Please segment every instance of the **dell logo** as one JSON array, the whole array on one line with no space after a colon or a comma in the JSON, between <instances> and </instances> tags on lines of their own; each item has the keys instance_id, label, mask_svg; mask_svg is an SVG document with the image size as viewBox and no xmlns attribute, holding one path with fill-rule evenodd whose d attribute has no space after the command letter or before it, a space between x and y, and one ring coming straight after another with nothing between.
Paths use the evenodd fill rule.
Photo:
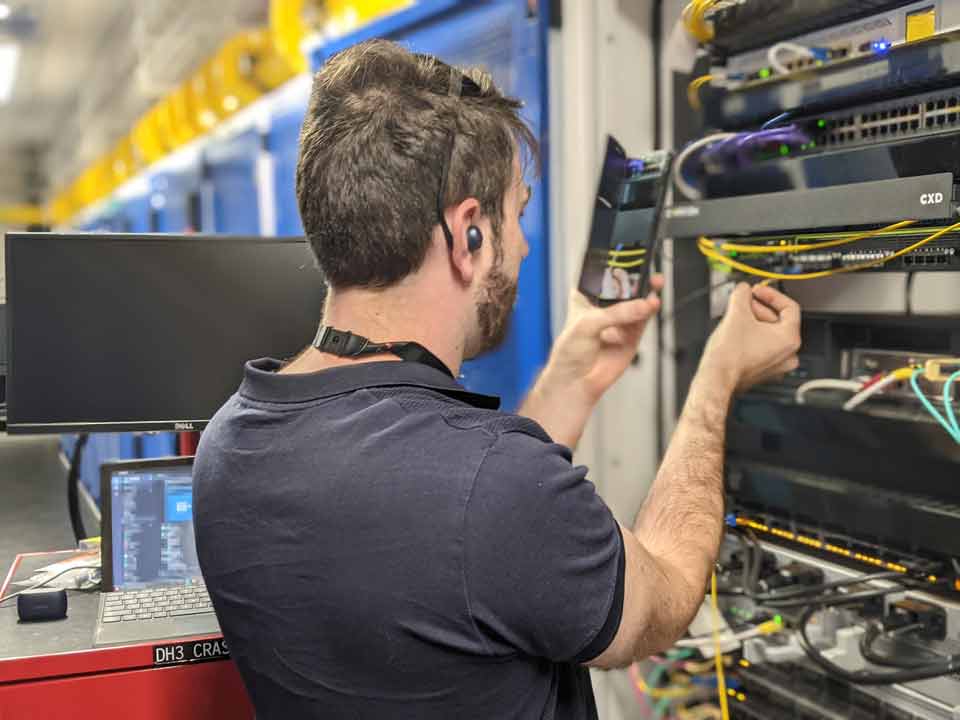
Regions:
<instances>
[{"instance_id":1,"label":"dell logo","mask_svg":"<svg viewBox=\"0 0 960 720\"><path fill-rule=\"evenodd\" d=\"M943 193L938 192L936 193L928 193L922 194L920 199L921 205L930 205L942 203L944 198Z\"/></svg>"},{"instance_id":2,"label":"dell logo","mask_svg":"<svg viewBox=\"0 0 960 720\"><path fill-rule=\"evenodd\" d=\"M174 422L174 431L194 431L194 424L191 422Z\"/></svg>"}]
</instances>

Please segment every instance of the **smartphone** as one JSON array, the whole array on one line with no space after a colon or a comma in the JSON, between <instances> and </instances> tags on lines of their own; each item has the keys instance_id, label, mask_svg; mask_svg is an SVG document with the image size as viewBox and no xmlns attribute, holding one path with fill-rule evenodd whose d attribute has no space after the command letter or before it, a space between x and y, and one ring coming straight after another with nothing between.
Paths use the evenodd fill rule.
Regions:
<instances>
[{"instance_id":1,"label":"smartphone","mask_svg":"<svg viewBox=\"0 0 960 720\"><path fill-rule=\"evenodd\" d=\"M597 304L604 305L645 296L649 292L653 258L658 248L664 204L670 177L672 154L668 151L657 151L635 158L629 158L616 138L608 137L594 208L589 240L580 275L579 290Z\"/></svg>"}]
</instances>

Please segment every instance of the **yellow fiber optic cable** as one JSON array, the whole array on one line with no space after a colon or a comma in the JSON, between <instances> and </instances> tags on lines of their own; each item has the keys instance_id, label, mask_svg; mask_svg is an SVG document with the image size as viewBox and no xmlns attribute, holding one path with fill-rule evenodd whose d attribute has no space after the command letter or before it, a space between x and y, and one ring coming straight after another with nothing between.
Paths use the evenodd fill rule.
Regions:
<instances>
[{"instance_id":1,"label":"yellow fiber optic cable","mask_svg":"<svg viewBox=\"0 0 960 720\"><path fill-rule=\"evenodd\" d=\"M806 273L794 274L771 272L734 260L719 253L714 249L714 243L703 236L698 241L698 248L704 256L723 265L750 275L774 280L793 281L817 279L861 270L882 265L896 258L907 254L949 233L960 229L960 222L940 230L888 256L878 259L844 267Z\"/></svg>"},{"instance_id":2,"label":"yellow fiber optic cable","mask_svg":"<svg viewBox=\"0 0 960 720\"><path fill-rule=\"evenodd\" d=\"M628 262L608 261L607 263L607 267L614 268L619 268L626 269L639 267L645 264L645 260L637 260Z\"/></svg>"},{"instance_id":3,"label":"yellow fiber optic cable","mask_svg":"<svg viewBox=\"0 0 960 720\"><path fill-rule=\"evenodd\" d=\"M761 246L750 244L722 242L713 246L717 249L736 252L742 254L756 254L795 253L819 250L832 247L840 246L883 235L900 229L915 223L915 220L904 220L883 228L844 238L815 243L774 246Z\"/></svg>"},{"instance_id":4,"label":"yellow fiber optic cable","mask_svg":"<svg viewBox=\"0 0 960 720\"><path fill-rule=\"evenodd\" d=\"M722 719L729 720L729 713L723 658L721 649L719 623L720 615L717 594L717 585L716 574L714 571L711 576L712 633L713 637L717 678L717 688Z\"/></svg>"},{"instance_id":5,"label":"yellow fiber optic cable","mask_svg":"<svg viewBox=\"0 0 960 720\"><path fill-rule=\"evenodd\" d=\"M698 111L702 110L702 103L700 99L700 90L703 86L708 84L713 80L715 76L711 74L706 74L698 77L689 83L687 90L687 95L688 103L693 110Z\"/></svg>"}]
</instances>

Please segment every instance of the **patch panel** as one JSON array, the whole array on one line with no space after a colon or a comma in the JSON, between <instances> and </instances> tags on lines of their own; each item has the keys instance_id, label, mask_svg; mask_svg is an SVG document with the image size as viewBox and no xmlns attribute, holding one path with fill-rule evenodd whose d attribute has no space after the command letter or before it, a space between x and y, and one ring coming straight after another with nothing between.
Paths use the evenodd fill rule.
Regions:
<instances>
[{"instance_id":1,"label":"patch panel","mask_svg":"<svg viewBox=\"0 0 960 720\"><path fill-rule=\"evenodd\" d=\"M752 264L766 270L789 273L802 273L839 268L850 265L881 261L933 231L925 229L905 236L869 238L852 244L848 247L837 247L823 250L797 253L786 252L792 244L811 242L811 236L766 237L753 238L751 244L767 247L774 245L784 247L785 253L765 253ZM946 236L930 244L917 249L906 255L889 260L880 265L862 270L867 272L942 271L960 271L960 237ZM813 241L818 241L835 235L814 236ZM738 242L743 243L745 239L741 237Z\"/></svg>"},{"instance_id":2,"label":"patch panel","mask_svg":"<svg viewBox=\"0 0 960 720\"><path fill-rule=\"evenodd\" d=\"M946 0L918 0L855 20L812 32L786 32L770 37L763 47L723 54L718 54L711 72L725 74L730 78L725 85L731 90L751 82L778 77L770 65L765 48L779 40L788 40L796 45L819 50L821 57L787 57L781 64L791 72L804 71L854 58L886 53L893 47L903 44L910 38L909 19L913 14L933 11L935 32L940 33L960 27L960 4ZM769 17L757 18L758 26L750 33L744 33L744 41L751 35L762 36L766 27L780 19L780 13L774 12ZM741 32L745 29L744 20L738 20L739 28L731 22L729 29L722 18L717 29L718 42L722 47L727 29Z\"/></svg>"},{"instance_id":3,"label":"patch panel","mask_svg":"<svg viewBox=\"0 0 960 720\"><path fill-rule=\"evenodd\" d=\"M790 256L789 265L795 268L797 272L808 272L882 260L895 252L901 245L892 249L861 248L812 253L798 253ZM935 246L920 248L907 255L888 261L883 265L867 269L886 271L901 271L913 269L951 271L960 269L960 256L955 247L945 247Z\"/></svg>"}]
</instances>

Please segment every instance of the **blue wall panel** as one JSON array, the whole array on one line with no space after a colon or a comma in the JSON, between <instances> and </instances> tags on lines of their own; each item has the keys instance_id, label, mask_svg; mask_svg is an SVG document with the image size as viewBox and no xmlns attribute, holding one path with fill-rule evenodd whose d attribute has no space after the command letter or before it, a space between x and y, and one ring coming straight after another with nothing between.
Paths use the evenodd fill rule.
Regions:
<instances>
[{"instance_id":1,"label":"blue wall panel","mask_svg":"<svg viewBox=\"0 0 960 720\"><path fill-rule=\"evenodd\" d=\"M299 133L306 111L306 107L273 116L267 140L267 148L272 155L274 164L273 177L275 192L277 227L277 236L295 236L304 235L295 190L295 180L299 143Z\"/></svg>"},{"instance_id":2,"label":"blue wall panel","mask_svg":"<svg viewBox=\"0 0 960 720\"><path fill-rule=\"evenodd\" d=\"M357 42L374 37L383 37L402 42L414 51L432 53L451 63L459 65L481 65L489 71L502 91L524 101L526 119L542 142L545 157L547 124L545 43L547 20L543 15L547 3L539 3L541 15L530 17L528 0L422 0L410 9L393 14L358 31L316 49L311 59L315 70L334 53ZM531 250L521 269L518 299L510 333L504 345L496 352L466 364L463 370L463 381L473 390L501 395L504 409L515 410L547 359L550 343L548 236L546 167L541 177L527 177L534 192L522 224Z\"/></svg>"},{"instance_id":3,"label":"blue wall panel","mask_svg":"<svg viewBox=\"0 0 960 720\"><path fill-rule=\"evenodd\" d=\"M202 175L200 165L195 165L176 171L166 171L158 172L150 178L151 192L151 201L154 211L155 232L180 233L187 231L200 231L202 227L195 227L196 223L191 221L191 205L199 202L202 184Z\"/></svg>"},{"instance_id":4,"label":"blue wall panel","mask_svg":"<svg viewBox=\"0 0 960 720\"><path fill-rule=\"evenodd\" d=\"M240 234L259 234L260 226L257 185L257 160L261 147L261 138L257 130L251 129L226 140L212 142L204 151L207 177L213 193L214 231L219 233Z\"/></svg>"},{"instance_id":5,"label":"blue wall panel","mask_svg":"<svg viewBox=\"0 0 960 720\"><path fill-rule=\"evenodd\" d=\"M150 203L148 194L147 195L130 198L123 201L120 211L122 222L125 228L124 232L139 233L145 233L150 231Z\"/></svg>"}]
</instances>

